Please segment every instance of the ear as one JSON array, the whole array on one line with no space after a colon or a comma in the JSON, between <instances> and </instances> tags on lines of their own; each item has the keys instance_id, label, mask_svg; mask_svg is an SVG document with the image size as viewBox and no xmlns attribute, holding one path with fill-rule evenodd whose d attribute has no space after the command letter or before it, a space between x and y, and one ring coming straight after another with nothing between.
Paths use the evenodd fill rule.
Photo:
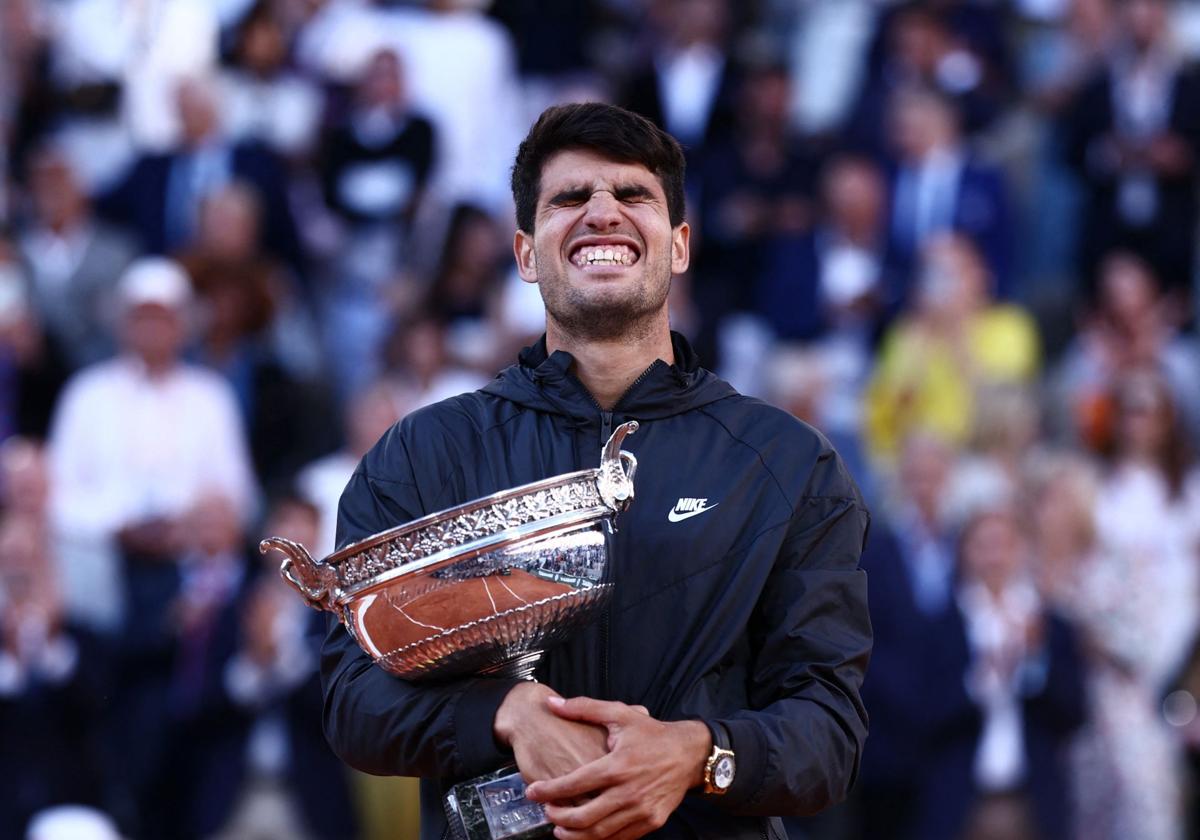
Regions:
<instances>
[{"instance_id":1,"label":"ear","mask_svg":"<svg viewBox=\"0 0 1200 840\"><path fill-rule=\"evenodd\" d=\"M687 271L690 263L690 227L687 222L683 222L672 232L672 250L671 271L673 275L678 275Z\"/></svg>"},{"instance_id":2,"label":"ear","mask_svg":"<svg viewBox=\"0 0 1200 840\"><path fill-rule=\"evenodd\" d=\"M538 283L533 235L521 230L517 230L514 237L514 255L519 274L522 280L529 283Z\"/></svg>"}]
</instances>

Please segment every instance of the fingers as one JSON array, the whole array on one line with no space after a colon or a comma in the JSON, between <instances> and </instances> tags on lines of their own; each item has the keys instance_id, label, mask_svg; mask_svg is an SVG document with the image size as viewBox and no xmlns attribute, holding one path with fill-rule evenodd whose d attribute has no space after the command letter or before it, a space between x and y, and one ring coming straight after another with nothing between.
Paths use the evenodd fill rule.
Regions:
<instances>
[{"instance_id":1,"label":"fingers","mask_svg":"<svg viewBox=\"0 0 1200 840\"><path fill-rule=\"evenodd\" d=\"M536 782L527 787L526 796L531 800L544 803L568 801L594 793L610 787L617 781L613 776L613 763L610 753L560 777Z\"/></svg>"},{"instance_id":2,"label":"fingers","mask_svg":"<svg viewBox=\"0 0 1200 840\"><path fill-rule=\"evenodd\" d=\"M631 833L628 830L640 824L639 816L633 811L621 810L606 817L599 822L574 829L552 817L551 821L555 823L554 837L558 840L597 840L602 837L607 840L616 836L638 837L647 832Z\"/></svg>"},{"instance_id":3,"label":"fingers","mask_svg":"<svg viewBox=\"0 0 1200 840\"><path fill-rule=\"evenodd\" d=\"M631 707L621 702L598 700L586 697L577 697L566 700L560 697L550 696L546 701L549 708L557 715L567 719L604 725L619 722L627 717L633 708L644 710L644 707Z\"/></svg>"},{"instance_id":4,"label":"fingers","mask_svg":"<svg viewBox=\"0 0 1200 840\"><path fill-rule=\"evenodd\" d=\"M547 804L544 808L547 818L558 827L577 832L588 828L594 834L600 827L607 825L616 831L635 818L633 814L626 818L624 823L616 824L615 815L623 806L623 797L615 790L610 790L601 795L589 800L568 804L561 803Z\"/></svg>"},{"instance_id":5,"label":"fingers","mask_svg":"<svg viewBox=\"0 0 1200 840\"><path fill-rule=\"evenodd\" d=\"M555 826L554 836L560 840L630 840L641 837L661 827L665 822L665 815L656 816L652 808L639 796L615 789L581 806L547 806L546 815Z\"/></svg>"}]
</instances>

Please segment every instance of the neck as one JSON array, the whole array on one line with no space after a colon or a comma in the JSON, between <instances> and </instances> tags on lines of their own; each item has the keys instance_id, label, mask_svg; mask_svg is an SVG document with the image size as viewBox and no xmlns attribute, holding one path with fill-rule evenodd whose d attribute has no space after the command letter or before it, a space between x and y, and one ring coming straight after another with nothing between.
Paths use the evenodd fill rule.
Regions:
<instances>
[{"instance_id":1,"label":"neck","mask_svg":"<svg viewBox=\"0 0 1200 840\"><path fill-rule=\"evenodd\" d=\"M575 374L604 411L612 410L620 399L643 372L658 359L672 365L675 361L665 309L654 325L647 329L607 339L580 338L569 334L551 319L547 318L547 353L563 350L571 354L575 360Z\"/></svg>"}]
</instances>

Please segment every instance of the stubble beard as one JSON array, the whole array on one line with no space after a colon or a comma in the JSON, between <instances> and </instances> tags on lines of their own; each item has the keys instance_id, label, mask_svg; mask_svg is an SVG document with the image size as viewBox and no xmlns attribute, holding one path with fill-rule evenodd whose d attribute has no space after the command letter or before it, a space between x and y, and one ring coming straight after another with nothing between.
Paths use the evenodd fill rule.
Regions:
<instances>
[{"instance_id":1,"label":"stubble beard","mask_svg":"<svg viewBox=\"0 0 1200 840\"><path fill-rule=\"evenodd\" d=\"M589 296L570 284L559 274L539 278L538 286L548 317L564 335L580 341L609 341L641 338L651 332L666 300L670 287L671 261L667 253L655 265L644 267L643 279L634 287ZM540 266L552 265L551 260L538 258ZM654 278L665 277L660 283Z\"/></svg>"}]
</instances>

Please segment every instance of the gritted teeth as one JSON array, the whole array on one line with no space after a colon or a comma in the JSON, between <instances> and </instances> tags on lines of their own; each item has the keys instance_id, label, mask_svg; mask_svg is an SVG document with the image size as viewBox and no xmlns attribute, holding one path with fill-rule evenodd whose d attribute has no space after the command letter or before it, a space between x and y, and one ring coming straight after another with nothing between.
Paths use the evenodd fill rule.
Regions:
<instances>
[{"instance_id":1,"label":"gritted teeth","mask_svg":"<svg viewBox=\"0 0 1200 840\"><path fill-rule=\"evenodd\" d=\"M607 245L584 246L575 251L571 259L574 264L580 267L592 265L632 265L637 261L639 256L636 250L626 245L620 244L605 244Z\"/></svg>"}]
</instances>

